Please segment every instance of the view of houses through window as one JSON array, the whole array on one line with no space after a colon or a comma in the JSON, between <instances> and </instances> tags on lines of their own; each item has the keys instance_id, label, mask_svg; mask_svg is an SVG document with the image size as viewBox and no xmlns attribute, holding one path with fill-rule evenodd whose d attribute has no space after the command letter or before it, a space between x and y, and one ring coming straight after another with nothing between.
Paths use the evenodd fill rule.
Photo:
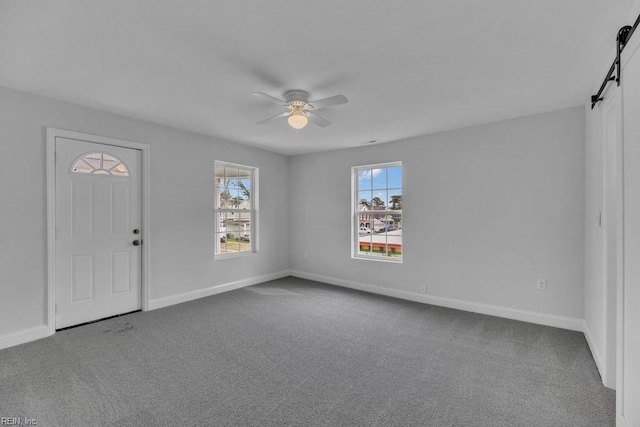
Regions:
<instances>
[{"instance_id":1,"label":"view of houses through window","mask_svg":"<svg viewBox=\"0 0 640 427\"><path fill-rule=\"evenodd\" d=\"M375 259L383 259L397 261L402 261L402 162L396 162L376 165L357 167L353 168L355 185L354 192L355 205L353 218L355 239L354 256Z\"/></svg>"},{"instance_id":2,"label":"view of houses through window","mask_svg":"<svg viewBox=\"0 0 640 427\"><path fill-rule=\"evenodd\" d=\"M255 198L254 189L255 168L220 162L216 162L214 175L215 183L215 208L216 216L215 251L216 255L223 255L247 253L255 252L255 236L254 232L255 216L254 202Z\"/></svg>"}]
</instances>

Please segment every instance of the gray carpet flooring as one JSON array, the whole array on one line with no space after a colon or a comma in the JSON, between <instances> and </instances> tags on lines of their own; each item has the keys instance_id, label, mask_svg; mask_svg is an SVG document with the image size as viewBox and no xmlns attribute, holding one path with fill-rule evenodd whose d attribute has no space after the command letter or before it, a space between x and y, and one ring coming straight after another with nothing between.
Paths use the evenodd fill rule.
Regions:
<instances>
[{"instance_id":1,"label":"gray carpet flooring","mask_svg":"<svg viewBox=\"0 0 640 427\"><path fill-rule=\"evenodd\" d=\"M295 278L286 278L150 312L132 314L59 332L51 337L0 351L0 416L36 418L39 426L109 425L136 426L153 425L268 426L275 425L380 426L614 426L615 393L603 387L583 334L579 333L373 295Z\"/></svg>"}]
</instances>

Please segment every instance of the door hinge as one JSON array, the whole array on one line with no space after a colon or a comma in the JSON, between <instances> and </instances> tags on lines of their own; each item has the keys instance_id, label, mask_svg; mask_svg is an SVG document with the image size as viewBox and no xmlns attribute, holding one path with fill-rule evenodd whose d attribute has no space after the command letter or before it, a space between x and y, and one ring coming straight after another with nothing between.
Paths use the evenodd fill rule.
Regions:
<instances>
[{"instance_id":1,"label":"door hinge","mask_svg":"<svg viewBox=\"0 0 640 427\"><path fill-rule=\"evenodd\" d=\"M601 227L602 225L602 211L599 211L598 222L598 226Z\"/></svg>"}]
</instances>

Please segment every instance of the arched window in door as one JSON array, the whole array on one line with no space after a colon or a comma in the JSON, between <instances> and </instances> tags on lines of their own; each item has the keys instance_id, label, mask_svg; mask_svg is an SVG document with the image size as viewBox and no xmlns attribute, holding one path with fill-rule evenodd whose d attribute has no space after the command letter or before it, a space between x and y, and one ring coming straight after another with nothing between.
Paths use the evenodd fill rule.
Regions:
<instances>
[{"instance_id":1,"label":"arched window in door","mask_svg":"<svg viewBox=\"0 0 640 427\"><path fill-rule=\"evenodd\" d=\"M70 173L74 173L92 175L104 175L118 177L130 177L129 171L125 164L119 159L111 154L103 153L89 153L79 157L73 162Z\"/></svg>"}]
</instances>

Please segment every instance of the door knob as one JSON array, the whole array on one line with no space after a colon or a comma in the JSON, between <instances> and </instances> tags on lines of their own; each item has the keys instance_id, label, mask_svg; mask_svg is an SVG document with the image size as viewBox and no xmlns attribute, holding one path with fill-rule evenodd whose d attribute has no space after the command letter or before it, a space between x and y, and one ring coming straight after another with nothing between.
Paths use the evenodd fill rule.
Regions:
<instances>
[{"instance_id":1,"label":"door knob","mask_svg":"<svg viewBox=\"0 0 640 427\"><path fill-rule=\"evenodd\" d=\"M133 234L138 235L136 234L140 234L140 230L138 229L134 229L133 232Z\"/></svg>"},{"instance_id":2,"label":"door knob","mask_svg":"<svg viewBox=\"0 0 640 427\"><path fill-rule=\"evenodd\" d=\"M142 240L134 240L133 243L134 246L140 246L142 244Z\"/></svg>"}]
</instances>

